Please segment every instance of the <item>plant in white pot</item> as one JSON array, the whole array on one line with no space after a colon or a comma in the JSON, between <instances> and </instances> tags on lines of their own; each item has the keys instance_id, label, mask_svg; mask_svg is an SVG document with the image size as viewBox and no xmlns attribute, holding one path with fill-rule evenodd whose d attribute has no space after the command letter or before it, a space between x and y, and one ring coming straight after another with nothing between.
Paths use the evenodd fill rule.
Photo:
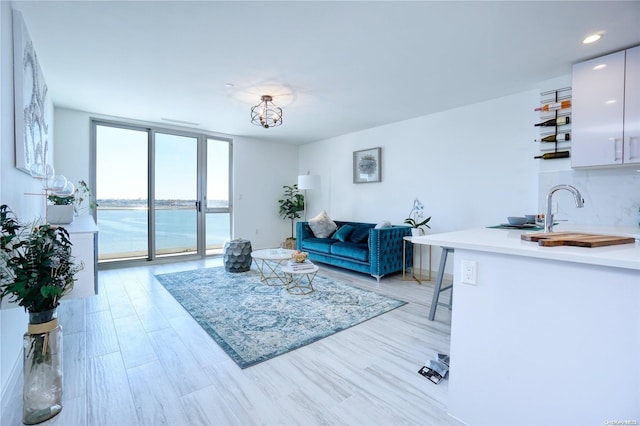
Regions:
<instances>
[{"instance_id":1,"label":"plant in white pot","mask_svg":"<svg viewBox=\"0 0 640 426\"><path fill-rule=\"evenodd\" d=\"M75 264L71 251L72 247L68 233L64 228L51 225L21 224L6 204L0 207L0 300L7 298L11 302L15 302L29 313L28 331L24 334L23 397L23 422L28 425L42 422L58 414L62 408L62 330L57 320L57 309L61 297L72 290L76 273L82 269L82 265Z\"/></svg>"},{"instance_id":2,"label":"plant in white pot","mask_svg":"<svg viewBox=\"0 0 640 426\"><path fill-rule=\"evenodd\" d=\"M430 229L428 223L431 219L431 216L423 220L424 216L424 206L417 197L413 203L412 208L408 216L404 221L405 224L411 225L412 229L412 236L417 236L424 235L424 230L422 227L424 226Z\"/></svg>"},{"instance_id":3,"label":"plant in white pot","mask_svg":"<svg viewBox=\"0 0 640 426\"><path fill-rule=\"evenodd\" d=\"M284 219L290 219L291 223L291 236L287 238L283 244L283 248L294 249L296 248L296 240L294 236L294 223L295 219L300 218L300 214L304 209L304 195L299 192L298 185L295 184L291 186L282 186L285 189L283 198L278 200L280 217Z\"/></svg>"},{"instance_id":4,"label":"plant in white pot","mask_svg":"<svg viewBox=\"0 0 640 426\"><path fill-rule=\"evenodd\" d=\"M86 214L97 206L90 189L84 180L79 180L77 188L71 182L67 182L63 189L55 190L46 197L50 203L47 206L47 222L53 224L70 224L73 220L74 216Z\"/></svg>"},{"instance_id":5,"label":"plant in white pot","mask_svg":"<svg viewBox=\"0 0 640 426\"><path fill-rule=\"evenodd\" d=\"M48 204L46 213L47 217L47 222L53 224L69 224L73 221L74 215L74 207L75 195L61 195L53 193L47 196L48 201L52 204Z\"/></svg>"}]
</instances>

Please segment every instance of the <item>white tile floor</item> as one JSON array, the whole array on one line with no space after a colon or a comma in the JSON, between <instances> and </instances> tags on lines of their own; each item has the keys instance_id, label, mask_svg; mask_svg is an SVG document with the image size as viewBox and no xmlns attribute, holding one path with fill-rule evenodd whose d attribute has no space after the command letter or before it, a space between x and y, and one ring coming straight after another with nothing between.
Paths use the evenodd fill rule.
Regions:
<instances>
[{"instance_id":1,"label":"white tile floor","mask_svg":"<svg viewBox=\"0 0 640 426\"><path fill-rule=\"evenodd\" d=\"M435 322L426 320L434 284L401 280L401 274L383 278L379 287L374 279L364 274L350 273L321 265L321 272L349 283L407 301L405 306L299 349L244 370L240 369L197 324L154 278L154 274L222 265L219 257L201 261L99 271L100 294L86 299L62 301L59 316L64 329L64 410L44 425L177 425L460 425L446 413L447 381L435 386L416 371L437 352L449 352L450 311L439 307ZM21 383L17 384L3 412L2 425L21 425Z\"/></svg>"}]
</instances>

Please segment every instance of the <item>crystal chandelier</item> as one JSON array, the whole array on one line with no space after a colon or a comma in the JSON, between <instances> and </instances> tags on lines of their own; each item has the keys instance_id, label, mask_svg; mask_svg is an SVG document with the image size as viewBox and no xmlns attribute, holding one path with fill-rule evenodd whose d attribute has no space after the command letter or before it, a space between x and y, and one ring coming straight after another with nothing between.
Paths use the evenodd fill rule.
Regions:
<instances>
[{"instance_id":1,"label":"crystal chandelier","mask_svg":"<svg viewBox=\"0 0 640 426\"><path fill-rule=\"evenodd\" d=\"M261 102L251 108L251 123L266 128L281 126L282 122L282 109L276 106L273 102L272 96L268 95L263 95L261 98Z\"/></svg>"}]
</instances>

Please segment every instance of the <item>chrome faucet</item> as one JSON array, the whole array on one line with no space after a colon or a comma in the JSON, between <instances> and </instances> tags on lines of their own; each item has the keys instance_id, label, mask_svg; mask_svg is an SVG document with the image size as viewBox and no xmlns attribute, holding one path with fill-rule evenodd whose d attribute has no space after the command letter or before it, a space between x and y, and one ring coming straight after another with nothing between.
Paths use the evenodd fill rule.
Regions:
<instances>
[{"instance_id":1,"label":"chrome faucet","mask_svg":"<svg viewBox=\"0 0 640 426\"><path fill-rule=\"evenodd\" d=\"M552 199L553 194L557 191L563 189L567 190L573 194L575 199L576 205L578 208L582 208L584 205L584 200L581 194L578 189L570 185L565 184L561 184L553 187L549 190L546 200L547 206L545 218L544 232L552 232L553 226Z\"/></svg>"}]
</instances>

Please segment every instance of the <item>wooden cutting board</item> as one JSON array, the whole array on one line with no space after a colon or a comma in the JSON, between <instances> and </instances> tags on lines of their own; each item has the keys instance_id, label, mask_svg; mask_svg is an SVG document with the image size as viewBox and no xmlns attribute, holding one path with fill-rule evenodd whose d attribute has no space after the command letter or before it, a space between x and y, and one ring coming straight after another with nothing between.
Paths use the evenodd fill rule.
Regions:
<instances>
[{"instance_id":1,"label":"wooden cutting board","mask_svg":"<svg viewBox=\"0 0 640 426\"><path fill-rule=\"evenodd\" d=\"M628 237L613 236L593 234L577 233L568 233L553 232L549 233L523 234L521 240L537 242L541 246L549 247L566 245L571 246L588 247L588 248L608 246L612 245L629 244L635 243L635 239Z\"/></svg>"}]
</instances>

